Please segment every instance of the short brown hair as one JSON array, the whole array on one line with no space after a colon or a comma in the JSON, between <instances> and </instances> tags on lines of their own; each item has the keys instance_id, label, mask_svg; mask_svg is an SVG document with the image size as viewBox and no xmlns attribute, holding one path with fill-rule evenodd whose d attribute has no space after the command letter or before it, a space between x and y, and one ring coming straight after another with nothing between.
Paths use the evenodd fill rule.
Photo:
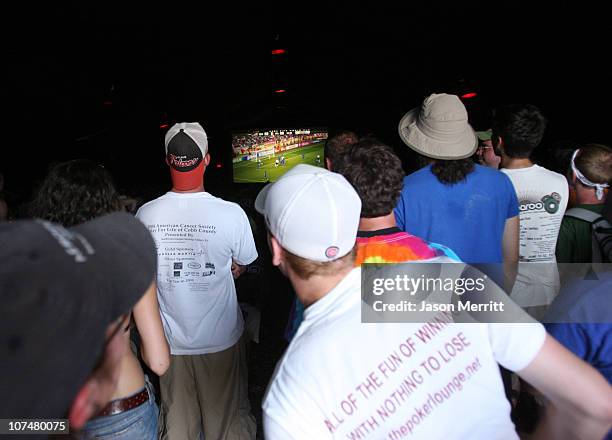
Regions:
<instances>
[{"instance_id":1,"label":"short brown hair","mask_svg":"<svg viewBox=\"0 0 612 440\"><path fill-rule=\"evenodd\" d=\"M300 278L304 280L309 280L313 275L327 276L331 276L348 267L353 267L356 255L356 247L352 247L354 248L346 255L330 262L320 262L307 259L298 256L290 252L283 248L284 256L292 271Z\"/></svg>"},{"instance_id":2,"label":"short brown hair","mask_svg":"<svg viewBox=\"0 0 612 440\"><path fill-rule=\"evenodd\" d=\"M329 137L324 148L324 154L325 158L329 159L332 165L333 166L346 152L350 147L358 141L358 137L353 131L341 131Z\"/></svg>"},{"instance_id":3,"label":"short brown hair","mask_svg":"<svg viewBox=\"0 0 612 440\"><path fill-rule=\"evenodd\" d=\"M355 189L362 202L361 218L373 218L385 216L391 213L397 204L403 185L405 174L400 160L390 147L373 138L365 138L354 144L334 166L336 172L342 174Z\"/></svg>"},{"instance_id":4,"label":"short brown hair","mask_svg":"<svg viewBox=\"0 0 612 440\"><path fill-rule=\"evenodd\" d=\"M594 183L612 183L612 148L605 145L597 144L587 144L581 148L574 162L577 169L588 179Z\"/></svg>"}]
</instances>

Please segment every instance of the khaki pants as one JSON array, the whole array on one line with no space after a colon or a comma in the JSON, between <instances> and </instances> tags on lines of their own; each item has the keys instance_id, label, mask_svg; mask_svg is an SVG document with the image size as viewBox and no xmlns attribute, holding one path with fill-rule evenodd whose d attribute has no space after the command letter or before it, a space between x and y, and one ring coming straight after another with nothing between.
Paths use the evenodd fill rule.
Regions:
<instances>
[{"instance_id":1,"label":"khaki pants","mask_svg":"<svg viewBox=\"0 0 612 440\"><path fill-rule=\"evenodd\" d=\"M220 352L200 355L172 355L169 369L160 379L160 395L161 399L159 431L161 440L198 440L202 431L206 440L254 440L256 436L256 424L251 412L247 387L247 365L245 341L243 338L233 346Z\"/></svg>"}]
</instances>

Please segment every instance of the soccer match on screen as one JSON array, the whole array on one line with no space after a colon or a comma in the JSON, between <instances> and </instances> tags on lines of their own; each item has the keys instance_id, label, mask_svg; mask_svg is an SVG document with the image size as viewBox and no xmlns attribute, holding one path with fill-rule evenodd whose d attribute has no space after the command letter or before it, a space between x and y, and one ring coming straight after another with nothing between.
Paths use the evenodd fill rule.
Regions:
<instances>
[{"instance_id":1,"label":"soccer match on screen","mask_svg":"<svg viewBox=\"0 0 612 440\"><path fill-rule=\"evenodd\" d=\"M328 135L327 130L319 128L308 128L304 129L286 129L252 130L232 133L233 161L233 180L237 183L273 182L294 166L301 163L324 167L324 145Z\"/></svg>"}]
</instances>

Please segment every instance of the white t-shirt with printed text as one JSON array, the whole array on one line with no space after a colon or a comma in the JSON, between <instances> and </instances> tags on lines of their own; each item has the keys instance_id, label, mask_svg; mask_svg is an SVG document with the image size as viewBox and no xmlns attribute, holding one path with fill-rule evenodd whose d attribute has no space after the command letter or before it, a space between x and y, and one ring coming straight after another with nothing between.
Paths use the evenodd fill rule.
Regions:
<instances>
[{"instance_id":1,"label":"white t-shirt with printed text","mask_svg":"<svg viewBox=\"0 0 612 440\"><path fill-rule=\"evenodd\" d=\"M569 197L568 183L564 176L537 165L533 165L527 168L511 169L501 169L511 180L515 189L519 203L520 235L520 260L527 262L554 262L556 243L562 219L566 209Z\"/></svg>"},{"instance_id":2,"label":"white t-shirt with printed text","mask_svg":"<svg viewBox=\"0 0 612 440\"><path fill-rule=\"evenodd\" d=\"M305 310L304 320L277 367L263 404L265 438L269 440L284 439L442 439L518 439L510 414L510 406L505 396L498 363L513 371L523 370L541 349L546 332L540 323L506 324L458 324L445 322L444 318L431 324L361 323L361 272L357 267L325 296Z\"/></svg>"},{"instance_id":3,"label":"white t-shirt with printed text","mask_svg":"<svg viewBox=\"0 0 612 440\"><path fill-rule=\"evenodd\" d=\"M148 228L156 242L158 255L158 268L157 279L158 297L163 325L173 355L192 355L218 352L233 346L242 335L244 324L237 300L234 281L231 271L232 259L242 265L250 264L258 257L249 221L244 211L238 204L220 199L205 192L191 193L168 193L142 206L136 215Z\"/></svg>"},{"instance_id":4,"label":"white t-shirt with printed text","mask_svg":"<svg viewBox=\"0 0 612 440\"><path fill-rule=\"evenodd\" d=\"M550 304L559 290L559 277L555 255L556 244L561 224L569 200L569 190L566 178L562 175L537 165L525 168L513 169L501 169L511 180L515 189L519 203L520 238L519 243L519 273L511 296L520 306L538 306ZM544 265L536 265L532 263L547 263Z\"/></svg>"}]
</instances>

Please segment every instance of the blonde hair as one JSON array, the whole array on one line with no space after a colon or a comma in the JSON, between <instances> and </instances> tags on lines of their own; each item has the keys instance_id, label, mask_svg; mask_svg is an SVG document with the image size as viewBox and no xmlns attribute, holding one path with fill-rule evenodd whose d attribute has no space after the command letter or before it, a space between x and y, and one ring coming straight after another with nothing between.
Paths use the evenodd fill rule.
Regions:
<instances>
[{"instance_id":1,"label":"blonde hair","mask_svg":"<svg viewBox=\"0 0 612 440\"><path fill-rule=\"evenodd\" d=\"M577 169L588 179L593 183L608 184L612 183L612 148L605 145L591 143L581 147L579 153L574 162Z\"/></svg>"},{"instance_id":2,"label":"blonde hair","mask_svg":"<svg viewBox=\"0 0 612 440\"><path fill-rule=\"evenodd\" d=\"M330 276L336 274L344 269L353 267L356 255L356 247L353 247L349 253L344 256L329 262L320 262L307 259L298 256L284 249L283 248L284 257L292 271L300 278L304 280L307 280L316 275L321 276Z\"/></svg>"}]
</instances>

